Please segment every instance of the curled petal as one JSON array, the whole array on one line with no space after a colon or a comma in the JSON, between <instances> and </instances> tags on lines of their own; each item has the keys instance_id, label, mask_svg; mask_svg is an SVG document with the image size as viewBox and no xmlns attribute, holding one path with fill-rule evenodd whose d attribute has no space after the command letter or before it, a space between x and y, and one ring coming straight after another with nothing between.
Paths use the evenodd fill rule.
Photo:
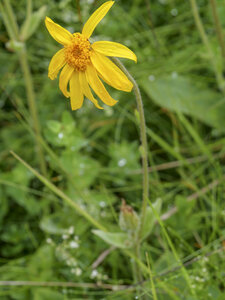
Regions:
<instances>
[{"instance_id":1,"label":"curled petal","mask_svg":"<svg viewBox=\"0 0 225 300\"><path fill-rule=\"evenodd\" d=\"M133 86L132 82L128 79L124 73L109 59L105 56L99 53L93 51L91 56L91 60L94 66L98 72L100 76L106 83L119 90L130 92L132 90Z\"/></svg>"},{"instance_id":2,"label":"curled petal","mask_svg":"<svg viewBox=\"0 0 225 300\"><path fill-rule=\"evenodd\" d=\"M137 58L134 52L132 51L127 47L119 43L108 41L98 41L92 44L92 48L96 51L106 56L112 56L130 59L135 61L136 62L137 62Z\"/></svg>"},{"instance_id":3,"label":"curled petal","mask_svg":"<svg viewBox=\"0 0 225 300\"><path fill-rule=\"evenodd\" d=\"M90 88L88 84L86 76L84 72L80 72L79 75L80 84L82 89L83 94L92 102L93 102L95 106L99 109L103 109L98 103L98 101L94 98Z\"/></svg>"},{"instance_id":4,"label":"curled petal","mask_svg":"<svg viewBox=\"0 0 225 300\"><path fill-rule=\"evenodd\" d=\"M86 74L88 82L93 90L104 103L110 106L112 106L116 104L118 102L112 98L109 94L105 88L103 84L99 78L95 69L93 66L94 65L89 65L86 70Z\"/></svg>"},{"instance_id":5,"label":"curled petal","mask_svg":"<svg viewBox=\"0 0 225 300\"><path fill-rule=\"evenodd\" d=\"M45 24L49 32L54 39L59 43L63 45L66 45L70 43L71 39L73 36L70 32L54 22L48 17L46 17L45 20Z\"/></svg>"},{"instance_id":6,"label":"curled petal","mask_svg":"<svg viewBox=\"0 0 225 300\"><path fill-rule=\"evenodd\" d=\"M67 92L67 87L68 83L71 78L73 71L74 73L74 68L73 68L67 64L66 64L62 70L60 74L59 81L59 87L62 92L64 95L64 96L68 98L70 95L68 91Z\"/></svg>"},{"instance_id":7,"label":"curled petal","mask_svg":"<svg viewBox=\"0 0 225 300\"><path fill-rule=\"evenodd\" d=\"M116 1L107 1L96 10L90 17L85 24L83 28L82 33L84 35L88 38L91 36L95 28L98 24L103 18L107 13L114 3Z\"/></svg>"},{"instance_id":8,"label":"curled petal","mask_svg":"<svg viewBox=\"0 0 225 300\"><path fill-rule=\"evenodd\" d=\"M54 80L56 78L59 71L65 64L66 62L64 51L64 47L63 49L59 50L52 58L49 65L48 72L48 77L52 80Z\"/></svg>"},{"instance_id":9,"label":"curled petal","mask_svg":"<svg viewBox=\"0 0 225 300\"><path fill-rule=\"evenodd\" d=\"M70 94L71 108L72 110L76 110L82 107L84 98L83 94L79 80L79 73L75 71L74 72L70 80Z\"/></svg>"}]
</instances>

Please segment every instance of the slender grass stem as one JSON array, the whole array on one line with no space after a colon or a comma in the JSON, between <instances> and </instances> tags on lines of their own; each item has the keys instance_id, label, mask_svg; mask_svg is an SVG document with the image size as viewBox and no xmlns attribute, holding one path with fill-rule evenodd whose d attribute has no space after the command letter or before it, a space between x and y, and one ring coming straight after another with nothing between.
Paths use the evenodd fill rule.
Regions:
<instances>
[{"instance_id":1,"label":"slender grass stem","mask_svg":"<svg viewBox=\"0 0 225 300\"><path fill-rule=\"evenodd\" d=\"M210 0L210 2L212 10L213 17L215 25L215 28L218 40L220 45L221 51L222 56L225 58L225 44L224 37L221 24L219 18L217 11L217 5L215 0Z\"/></svg>"},{"instance_id":2,"label":"slender grass stem","mask_svg":"<svg viewBox=\"0 0 225 300\"><path fill-rule=\"evenodd\" d=\"M40 126L38 116L36 104L34 91L32 78L28 62L26 49L24 45L24 49L21 49L23 50L19 52L19 57L20 63L24 78L26 88L28 105L32 120L32 124L35 132L37 149L37 153L39 161L41 171L45 176L47 173L46 165L44 157L43 150L40 140L41 136Z\"/></svg>"},{"instance_id":3,"label":"slender grass stem","mask_svg":"<svg viewBox=\"0 0 225 300\"><path fill-rule=\"evenodd\" d=\"M66 195L66 194L53 184L45 177L39 173L28 164L21 158L15 153L12 151L9 152L28 169L46 186L55 194L65 201L68 205L72 207L81 215L87 220L91 223L97 228L101 230L106 231L105 227L103 226L90 215L89 214L87 211L82 209L79 205Z\"/></svg>"},{"instance_id":4,"label":"slender grass stem","mask_svg":"<svg viewBox=\"0 0 225 300\"><path fill-rule=\"evenodd\" d=\"M42 147L40 141L41 133L39 121L37 111L34 91L32 78L28 62L26 48L24 44L23 47L18 53L20 63L24 78L26 88L27 98L29 109L35 134L36 140L37 150L37 154L40 166L41 172L45 175L47 174L47 170ZM19 35L19 28L16 19L15 15L12 8L9 0L4 0L4 7L0 2L0 9L3 15L3 19L10 38L16 41L20 42Z\"/></svg>"},{"instance_id":5,"label":"slender grass stem","mask_svg":"<svg viewBox=\"0 0 225 300\"><path fill-rule=\"evenodd\" d=\"M77 11L79 20L81 27L83 26L82 15L81 13L80 0L76 0Z\"/></svg>"},{"instance_id":6,"label":"slender grass stem","mask_svg":"<svg viewBox=\"0 0 225 300\"><path fill-rule=\"evenodd\" d=\"M209 41L204 29L199 13L197 5L196 0L190 0L193 16L198 30L203 43L205 46L208 52L209 57L215 74L218 86L223 93L225 89L225 84L223 76L221 71L218 69L216 60Z\"/></svg>"},{"instance_id":7,"label":"slender grass stem","mask_svg":"<svg viewBox=\"0 0 225 300\"><path fill-rule=\"evenodd\" d=\"M196 298L196 294L191 284L191 280L187 271L180 258L172 241L169 236L165 227L158 213L149 200L149 205L153 211L158 223L159 223L163 233L173 254L175 258L178 263L184 278L185 279L190 290L192 295Z\"/></svg>"},{"instance_id":8,"label":"slender grass stem","mask_svg":"<svg viewBox=\"0 0 225 300\"><path fill-rule=\"evenodd\" d=\"M158 300L158 299L155 286L153 278L152 271L150 265L149 256L148 258L148 254L146 251L146 259L149 270L149 274L151 286L152 292L153 300Z\"/></svg>"}]
</instances>

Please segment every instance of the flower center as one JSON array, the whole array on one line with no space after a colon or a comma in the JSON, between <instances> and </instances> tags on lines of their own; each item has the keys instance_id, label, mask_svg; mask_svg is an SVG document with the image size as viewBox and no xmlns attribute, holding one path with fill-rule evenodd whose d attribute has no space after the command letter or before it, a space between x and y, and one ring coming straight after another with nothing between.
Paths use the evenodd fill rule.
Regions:
<instances>
[{"instance_id":1,"label":"flower center","mask_svg":"<svg viewBox=\"0 0 225 300\"><path fill-rule=\"evenodd\" d=\"M71 43L65 46L65 55L67 63L72 67L73 67L78 71L85 71L87 66L90 62L90 59L91 45L87 38L82 35L83 34L78 33L74 33L72 40L71 38Z\"/></svg>"}]
</instances>

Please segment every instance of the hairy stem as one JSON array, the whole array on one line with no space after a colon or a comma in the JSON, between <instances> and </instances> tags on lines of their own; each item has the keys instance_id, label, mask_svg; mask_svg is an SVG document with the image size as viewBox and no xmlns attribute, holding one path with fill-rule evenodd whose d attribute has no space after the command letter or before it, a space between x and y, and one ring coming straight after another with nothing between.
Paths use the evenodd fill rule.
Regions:
<instances>
[{"instance_id":1,"label":"hairy stem","mask_svg":"<svg viewBox=\"0 0 225 300\"><path fill-rule=\"evenodd\" d=\"M142 206L140 218L140 224L138 229L137 236L135 243L135 254L140 260L140 252L141 236L146 217L146 213L148 201L149 193L149 185L148 162L148 149L147 142L146 127L145 120L143 103L140 91L137 83L135 80L125 67L120 61L120 60L116 58L112 58L112 61L126 74L129 79L133 84L133 89L136 97L137 107L139 115L140 136L141 142L142 169L143 178L143 182L142 184L143 188L142 201ZM138 280L142 280L142 276L138 264L136 266Z\"/></svg>"},{"instance_id":2,"label":"hairy stem","mask_svg":"<svg viewBox=\"0 0 225 300\"><path fill-rule=\"evenodd\" d=\"M125 67L120 61L120 60L116 58L112 58L112 59L117 66L126 74L129 79L133 84L133 89L136 97L137 105L139 116L140 134L141 142L141 150L142 162L143 180L142 187L143 185L142 207L141 213L140 226L139 230L138 239L140 239L140 237L143 227L144 221L145 223L146 210L148 202L149 192L149 184L148 163L148 147L147 142L146 125L145 120L143 103L140 91L137 83L135 80Z\"/></svg>"}]
</instances>

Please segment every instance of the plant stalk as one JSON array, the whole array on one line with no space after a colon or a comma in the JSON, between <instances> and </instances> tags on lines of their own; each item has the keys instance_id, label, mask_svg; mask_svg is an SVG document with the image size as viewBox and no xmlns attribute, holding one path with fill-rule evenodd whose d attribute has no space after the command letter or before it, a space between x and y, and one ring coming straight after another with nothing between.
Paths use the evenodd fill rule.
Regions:
<instances>
[{"instance_id":1,"label":"plant stalk","mask_svg":"<svg viewBox=\"0 0 225 300\"><path fill-rule=\"evenodd\" d=\"M203 43L205 46L208 52L209 57L215 74L218 86L221 91L224 92L225 88L225 84L223 76L220 70L218 70L217 65L214 54L212 50L207 36L204 29L199 13L197 5L196 0L190 0L190 2L194 19L201 38Z\"/></svg>"},{"instance_id":2,"label":"plant stalk","mask_svg":"<svg viewBox=\"0 0 225 300\"><path fill-rule=\"evenodd\" d=\"M16 18L14 14L13 10L11 6L11 4L9 0L4 0L5 8L5 10L8 16L8 19L11 25L12 29L15 34L15 36L18 40L19 34L19 28L17 23Z\"/></svg>"},{"instance_id":3,"label":"plant stalk","mask_svg":"<svg viewBox=\"0 0 225 300\"><path fill-rule=\"evenodd\" d=\"M143 180L142 185L143 189L142 200L142 205L140 217L140 224L138 229L136 238L134 240L135 245L134 250L136 257L141 261L140 247L141 241L141 236L146 217L146 212L149 199L148 200L149 192L149 184L148 161L148 149L147 142L146 125L145 120L143 103L140 91L137 83L133 77L125 67L120 61L120 60L116 58L112 58L112 60L126 75L133 84L133 89L136 97L137 107L139 115L140 136L141 142L141 148L142 166ZM142 281L142 276L140 268L138 264L136 264L136 270L137 274L136 274L139 281Z\"/></svg>"},{"instance_id":4,"label":"plant stalk","mask_svg":"<svg viewBox=\"0 0 225 300\"><path fill-rule=\"evenodd\" d=\"M25 46L24 47L19 53L19 57L20 63L24 78L27 96L27 99L32 121L32 127L34 128L36 140L37 151L41 172L46 176L47 172L46 165L44 157L43 149L41 143L41 134L40 127L37 110L34 91L32 78L28 62L26 49Z\"/></svg>"},{"instance_id":5,"label":"plant stalk","mask_svg":"<svg viewBox=\"0 0 225 300\"><path fill-rule=\"evenodd\" d=\"M136 97L138 113L139 113L140 136L141 142L141 148L142 164L143 180L142 187L143 185L142 205L140 222L140 226L138 235L138 239L139 241L140 237L143 227L145 221L147 204L148 204L149 190L149 184L148 163L148 149L147 142L146 125L145 120L143 103L140 91L137 83L133 77L121 62L120 60L116 58L112 58L113 62L126 74L129 79L133 84L133 89Z\"/></svg>"},{"instance_id":6,"label":"plant stalk","mask_svg":"<svg viewBox=\"0 0 225 300\"><path fill-rule=\"evenodd\" d=\"M216 1L214 0L210 0L210 5L211 3L213 17L215 25L215 28L217 36L220 45L221 51L221 55L222 53L223 58L225 58L225 44L224 37L221 24L219 18L216 5Z\"/></svg>"},{"instance_id":7,"label":"plant stalk","mask_svg":"<svg viewBox=\"0 0 225 300\"><path fill-rule=\"evenodd\" d=\"M21 67L23 74L26 88L27 98L30 113L31 117L36 139L37 150L37 154L39 161L41 172L45 175L47 174L47 170L42 147L40 140L41 134L39 121L37 111L34 91L32 78L28 62L26 48L24 44L23 47L18 53L19 58ZM4 7L0 2L0 9L3 15L3 20L9 35L12 40L20 42L19 32L19 28L17 23L16 18L10 3L10 0L4 0Z\"/></svg>"}]
</instances>

